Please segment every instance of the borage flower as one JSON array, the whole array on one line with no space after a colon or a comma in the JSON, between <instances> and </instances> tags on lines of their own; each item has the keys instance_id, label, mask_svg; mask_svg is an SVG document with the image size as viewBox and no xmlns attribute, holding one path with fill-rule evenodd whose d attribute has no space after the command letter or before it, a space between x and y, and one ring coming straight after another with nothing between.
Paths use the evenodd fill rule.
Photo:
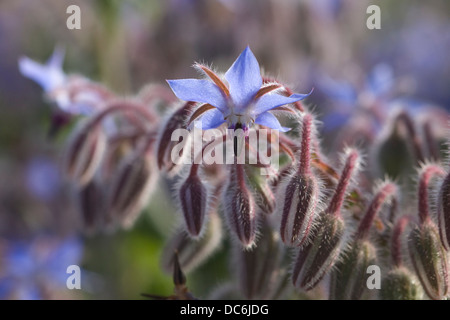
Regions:
<instances>
[{"instance_id":1,"label":"borage flower","mask_svg":"<svg viewBox=\"0 0 450 320\"><path fill-rule=\"evenodd\" d=\"M199 64L194 65L212 80L212 82L206 79L184 79L167 81L176 96L182 100L203 103L194 113L191 121L198 117L203 130L215 128L226 122L229 129L242 129L246 131L255 123L273 129L285 132L290 128L283 127L275 116L268 111L281 106L299 101L309 96L309 94L293 94L287 97L275 92L283 86L277 83L263 84L258 61L248 46L228 70L225 74L226 84L220 77L207 67Z\"/></svg>"},{"instance_id":2,"label":"borage flower","mask_svg":"<svg viewBox=\"0 0 450 320\"><path fill-rule=\"evenodd\" d=\"M52 55L44 64L42 64L24 56L19 58L18 64L20 72L26 77L32 80L42 87L46 97L58 107L62 111L68 115L77 115L90 116L98 110L99 110L104 102L113 97L112 93L102 85L93 82L83 76L71 74L66 74L63 69L65 50L61 47L57 46Z\"/></svg>"}]
</instances>

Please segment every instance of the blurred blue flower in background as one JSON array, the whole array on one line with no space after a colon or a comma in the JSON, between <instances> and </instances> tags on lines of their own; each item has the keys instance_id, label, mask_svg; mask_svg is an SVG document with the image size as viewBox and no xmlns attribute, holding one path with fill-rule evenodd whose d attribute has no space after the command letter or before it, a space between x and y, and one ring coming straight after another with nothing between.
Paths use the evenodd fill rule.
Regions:
<instances>
[{"instance_id":1,"label":"blurred blue flower in background","mask_svg":"<svg viewBox=\"0 0 450 320\"><path fill-rule=\"evenodd\" d=\"M69 237L65 239L60 239L50 236L39 236L29 241L6 241L2 247L4 251L3 255L0 261L0 299L23 299L27 300L36 299L46 299L53 291L66 288L67 272L67 267L71 265L78 265L82 257L82 245L79 239L74 237Z\"/></svg>"},{"instance_id":2,"label":"blurred blue flower in background","mask_svg":"<svg viewBox=\"0 0 450 320\"><path fill-rule=\"evenodd\" d=\"M65 50L61 47L56 47L52 55L45 64L41 64L32 60L27 57L21 57L19 60L19 68L21 73L25 76L29 78L34 81L41 86L46 93L49 93L65 83L66 79L66 76L62 68L65 54Z\"/></svg>"},{"instance_id":3,"label":"blurred blue flower in background","mask_svg":"<svg viewBox=\"0 0 450 320\"><path fill-rule=\"evenodd\" d=\"M345 125L356 111L366 111L374 115L375 125L381 116L383 119L383 113L386 113L387 103L394 88L395 83L392 68L386 64L382 63L376 65L367 76L360 88L344 80L337 81L327 76L320 77L321 88L329 100L333 102L333 107L322 119L325 131L331 131L339 128Z\"/></svg>"},{"instance_id":4,"label":"blurred blue flower in background","mask_svg":"<svg viewBox=\"0 0 450 320\"><path fill-rule=\"evenodd\" d=\"M25 173L26 185L29 192L38 198L47 201L54 199L58 192L62 184L60 172L55 162L50 159L40 156L38 156L31 159L27 165Z\"/></svg>"}]
</instances>

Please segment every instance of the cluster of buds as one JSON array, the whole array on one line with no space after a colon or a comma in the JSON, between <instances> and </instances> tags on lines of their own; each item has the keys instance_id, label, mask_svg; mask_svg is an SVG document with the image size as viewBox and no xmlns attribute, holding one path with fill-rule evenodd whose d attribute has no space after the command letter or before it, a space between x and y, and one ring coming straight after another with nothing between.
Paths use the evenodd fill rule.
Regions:
<instances>
[{"instance_id":1,"label":"cluster of buds","mask_svg":"<svg viewBox=\"0 0 450 320\"><path fill-rule=\"evenodd\" d=\"M87 81L77 82L77 97L94 92L97 99L90 100L94 111L81 121L68 140L63 161L63 172L73 184L86 231L117 226L130 227L148 203L157 178L164 179L173 189L172 197L182 222L168 241L162 257L162 268L169 273L176 269L174 280L182 295L188 293L181 270L189 274L221 247L228 235L231 245L222 247L230 250L230 266L235 277L211 292L210 298L274 299L293 295L337 299L360 299L377 297L385 299L422 299L424 292L430 299L442 299L448 297L448 251L450 247L450 175L441 164L440 141L443 136L430 129L431 118L417 122L405 109L384 119L383 129L364 138L374 144L342 148L339 166L332 152L325 152L319 138L319 123L314 114L301 102L309 94L296 94L287 86L272 78L261 76L258 61L247 47L223 77L204 65L194 65L207 79L168 80L169 86L182 103L173 103L165 88L151 85L133 98L121 98ZM400 182L410 176L414 168L419 168L417 182L418 217L411 216L411 202ZM381 290L370 290L367 285L368 269L378 265L381 271ZM73 81L62 81L56 87L72 92ZM396 179L372 183L380 172ZM364 154L372 156L363 162Z\"/></svg>"}]
</instances>

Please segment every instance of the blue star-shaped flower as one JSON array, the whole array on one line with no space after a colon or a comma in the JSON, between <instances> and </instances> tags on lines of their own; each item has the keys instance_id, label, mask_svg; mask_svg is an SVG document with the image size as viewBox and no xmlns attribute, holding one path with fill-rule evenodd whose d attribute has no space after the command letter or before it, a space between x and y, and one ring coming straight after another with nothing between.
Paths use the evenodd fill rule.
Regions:
<instances>
[{"instance_id":1,"label":"blue star-shaped flower","mask_svg":"<svg viewBox=\"0 0 450 320\"><path fill-rule=\"evenodd\" d=\"M212 71L206 67L199 64L195 65L208 76L212 81L205 79L190 79L168 80L168 83L175 94L181 100L198 102L204 104L194 114L200 116L201 128L205 130L215 128L226 122L231 129L241 128L245 131L254 123L285 132L290 128L282 127L277 118L269 111L281 106L299 101L309 96L309 94L293 94L288 97L275 92L282 86L278 84L263 84L259 63L248 46L241 54L225 74L227 85Z\"/></svg>"},{"instance_id":2,"label":"blue star-shaped flower","mask_svg":"<svg viewBox=\"0 0 450 320\"><path fill-rule=\"evenodd\" d=\"M56 88L64 84L66 80L66 76L62 68L63 63L65 54L65 50L61 47L56 47L52 55L45 64L41 64L32 60L27 57L21 57L19 60L19 68L21 73L25 76L31 79L37 83L42 87L45 92L50 92Z\"/></svg>"}]
</instances>

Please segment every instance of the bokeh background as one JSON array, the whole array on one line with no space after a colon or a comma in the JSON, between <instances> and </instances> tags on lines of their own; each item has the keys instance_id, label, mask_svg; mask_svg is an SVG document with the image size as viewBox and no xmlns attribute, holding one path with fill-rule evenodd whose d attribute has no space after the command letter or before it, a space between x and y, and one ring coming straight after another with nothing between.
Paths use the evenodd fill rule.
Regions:
<instances>
[{"instance_id":1,"label":"bokeh background","mask_svg":"<svg viewBox=\"0 0 450 320\"><path fill-rule=\"evenodd\" d=\"M175 228L176 214L163 183L132 230L87 236L80 232L77 213L71 200L71 190L60 174L59 164L68 129L61 131L55 136L49 136L51 114L55 107L46 101L39 86L20 74L17 61L23 55L44 63L58 44L66 48L65 72L78 73L104 84L114 91L125 96L135 94L147 83L165 84L165 79L196 77L196 71L190 67L195 61L210 63L218 70L225 71L243 49L249 45L266 72L288 83L298 92L308 92L313 87L315 91L308 101L324 124L325 144L330 144L353 110L368 94L377 95L378 91L372 88L370 80L374 70L395 81L395 95L419 104L426 103L446 108L450 107L450 1L397 0L393 1L336 0L83 0L60 1L56 0L1 0L0 6L0 298L140 299L143 292L169 296L173 289L171 275L162 271L160 257L166 240ZM213 288L233 276L229 271L225 242L209 261L188 276L188 286L200 297L206 297ZM82 269L82 290L66 290L65 285L65 268L66 264L79 264ZM67 30L66 25L66 7L76 3L81 9L81 30ZM368 30L366 26L366 9L371 3L381 7L381 30Z\"/></svg>"}]
</instances>

